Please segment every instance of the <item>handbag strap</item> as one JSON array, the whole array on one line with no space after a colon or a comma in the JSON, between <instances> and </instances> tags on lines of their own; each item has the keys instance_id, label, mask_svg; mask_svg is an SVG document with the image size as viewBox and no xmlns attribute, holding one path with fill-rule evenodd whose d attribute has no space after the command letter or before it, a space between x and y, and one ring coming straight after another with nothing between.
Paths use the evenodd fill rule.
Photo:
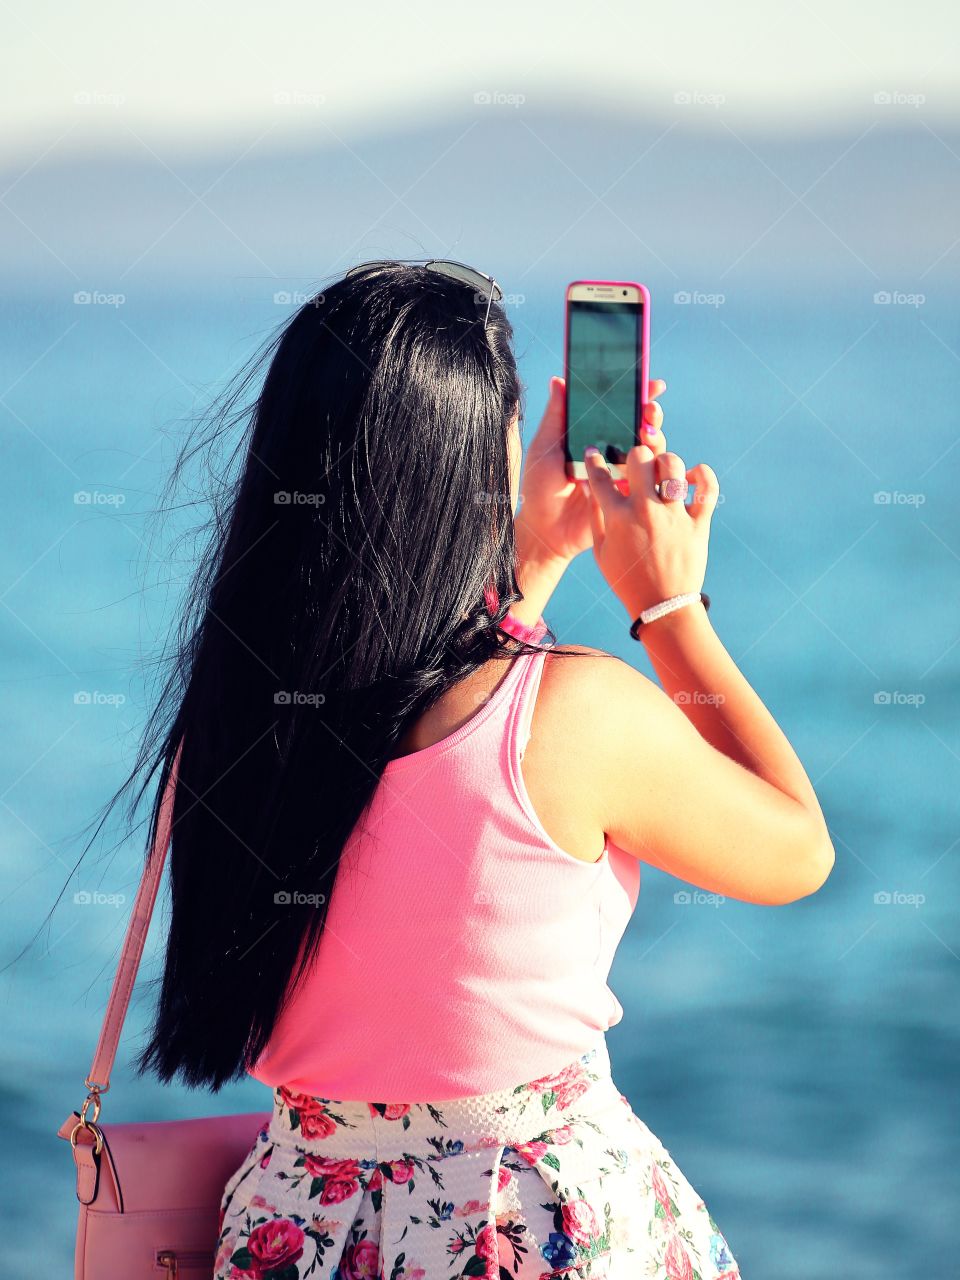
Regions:
<instances>
[{"instance_id":1,"label":"handbag strap","mask_svg":"<svg viewBox=\"0 0 960 1280\"><path fill-rule=\"evenodd\" d=\"M109 1080L135 980L141 959L170 841L175 788L183 744L181 740L169 773L158 817L155 836L142 876L127 929L90 1072L84 1084L95 1098L109 1089Z\"/></svg>"}]
</instances>

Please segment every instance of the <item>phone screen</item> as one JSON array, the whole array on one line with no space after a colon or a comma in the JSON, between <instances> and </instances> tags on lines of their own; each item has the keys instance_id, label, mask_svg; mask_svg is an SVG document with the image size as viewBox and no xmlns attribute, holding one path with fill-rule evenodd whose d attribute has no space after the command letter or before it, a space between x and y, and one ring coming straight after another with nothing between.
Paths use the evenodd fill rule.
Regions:
<instances>
[{"instance_id":1,"label":"phone screen","mask_svg":"<svg viewBox=\"0 0 960 1280\"><path fill-rule=\"evenodd\" d=\"M572 301L568 304L567 415L567 453L571 460L582 461L584 450L589 444L599 448L609 463L622 463L628 450L637 443L640 343L643 315L643 302Z\"/></svg>"}]
</instances>

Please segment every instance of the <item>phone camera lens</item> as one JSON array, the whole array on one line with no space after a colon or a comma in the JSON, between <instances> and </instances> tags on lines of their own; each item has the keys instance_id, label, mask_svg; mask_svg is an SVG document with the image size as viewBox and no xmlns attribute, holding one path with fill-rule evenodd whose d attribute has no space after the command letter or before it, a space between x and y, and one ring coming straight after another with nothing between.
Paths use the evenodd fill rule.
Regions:
<instances>
[{"instance_id":1,"label":"phone camera lens","mask_svg":"<svg viewBox=\"0 0 960 1280\"><path fill-rule=\"evenodd\" d=\"M627 295L627 291L625 288L622 292L623 296L625 296Z\"/></svg>"}]
</instances>

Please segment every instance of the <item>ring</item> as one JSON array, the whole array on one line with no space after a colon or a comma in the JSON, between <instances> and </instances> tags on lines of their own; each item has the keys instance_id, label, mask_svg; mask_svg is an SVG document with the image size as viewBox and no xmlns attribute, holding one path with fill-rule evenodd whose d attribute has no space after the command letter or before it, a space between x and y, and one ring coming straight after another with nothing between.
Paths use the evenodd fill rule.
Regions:
<instances>
[{"instance_id":1,"label":"ring","mask_svg":"<svg viewBox=\"0 0 960 1280\"><path fill-rule=\"evenodd\" d=\"M685 500L689 483L686 478L671 477L655 483L655 491L662 501L681 501Z\"/></svg>"}]
</instances>

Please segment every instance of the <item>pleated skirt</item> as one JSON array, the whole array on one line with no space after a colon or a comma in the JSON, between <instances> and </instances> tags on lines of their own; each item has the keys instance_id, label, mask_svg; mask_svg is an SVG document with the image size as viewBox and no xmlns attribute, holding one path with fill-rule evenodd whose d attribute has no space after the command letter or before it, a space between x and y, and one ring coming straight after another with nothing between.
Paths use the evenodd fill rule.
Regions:
<instances>
[{"instance_id":1,"label":"pleated skirt","mask_svg":"<svg viewBox=\"0 0 960 1280\"><path fill-rule=\"evenodd\" d=\"M507 1280L739 1280L740 1271L728 1244L703 1201L613 1082L605 1042L557 1073L496 1092L434 1103L344 1101L275 1090L273 1115L224 1189L214 1280L448 1280L460 1277Z\"/></svg>"}]
</instances>

